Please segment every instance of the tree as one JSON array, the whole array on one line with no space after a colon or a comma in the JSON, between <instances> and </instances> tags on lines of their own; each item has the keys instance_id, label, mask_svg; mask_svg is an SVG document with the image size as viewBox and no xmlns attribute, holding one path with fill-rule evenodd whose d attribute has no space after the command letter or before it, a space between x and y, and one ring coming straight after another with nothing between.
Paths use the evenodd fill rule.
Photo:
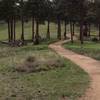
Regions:
<instances>
[{"instance_id":1,"label":"tree","mask_svg":"<svg viewBox=\"0 0 100 100\"><path fill-rule=\"evenodd\" d=\"M61 3L62 5L61 0L56 0L54 1L55 5L55 13L57 20L58 28L57 33L57 37L60 41L61 37L61 25L62 13L63 12L61 8Z\"/></svg>"},{"instance_id":2,"label":"tree","mask_svg":"<svg viewBox=\"0 0 100 100\"><path fill-rule=\"evenodd\" d=\"M80 36L81 44L85 43L84 42L84 39L83 30L84 32L83 27L86 20L87 12L88 11L87 8L87 1L83 0L81 0L83 1L79 0L77 7L78 5L78 12L77 10L78 14L78 17L80 25Z\"/></svg>"},{"instance_id":3,"label":"tree","mask_svg":"<svg viewBox=\"0 0 100 100\"><path fill-rule=\"evenodd\" d=\"M30 18L32 19L32 40L34 44L35 34L35 23L36 13L36 9L35 0L28 0L26 7L26 10L29 17Z\"/></svg>"},{"instance_id":4,"label":"tree","mask_svg":"<svg viewBox=\"0 0 100 100\"><path fill-rule=\"evenodd\" d=\"M96 21L95 6L95 3L90 1L88 1L86 2L87 6L87 12L85 20L85 31L83 35L87 37L90 37L91 33L91 24L94 24Z\"/></svg>"},{"instance_id":5,"label":"tree","mask_svg":"<svg viewBox=\"0 0 100 100\"><path fill-rule=\"evenodd\" d=\"M20 9L21 21L22 31L21 36L22 44L24 44L25 37L24 36L24 24L26 12L26 8L25 10L26 6L26 4L27 2L23 0L21 0L19 1L20 5Z\"/></svg>"},{"instance_id":6,"label":"tree","mask_svg":"<svg viewBox=\"0 0 100 100\"><path fill-rule=\"evenodd\" d=\"M40 35L39 34L39 26L40 22L44 20L44 15L45 17L44 12L45 14L45 8L44 10L45 6L45 2L44 4L45 0L34 0L34 5L35 11L34 9L35 18L34 16L36 23L36 28L35 39L34 43L37 44L39 44Z\"/></svg>"},{"instance_id":7,"label":"tree","mask_svg":"<svg viewBox=\"0 0 100 100\"><path fill-rule=\"evenodd\" d=\"M54 11L53 6L53 2L49 1L51 0L46 0L45 3L45 12L47 23L47 33L46 38L49 39L50 39L50 21L52 20L53 14L53 9Z\"/></svg>"},{"instance_id":8,"label":"tree","mask_svg":"<svg viewBox=\"0 0 100 100\"><path fill-rule=\"evenodd\" d=\"M15 22L16 10L15 12L16 8L15 9L16 5L16 1L18 0L8 0L10 1L6 0L2 0L1 3L1 14L2 20L5 20L8 24L8 38L9 42L14 42L15 40L15 33L16 35L15 30Z\"/></svg>"},{"instance_id":9,"label":"tree","mask_svg":"<svg viewBox=\"0 0 100 100\"><path fill-rule=\"evenodd\" d=\"M96 6L96 17L99 30L99 36L98 34L99 38L100 41L100 1L95 1L95 6L96 4L95 8Z\"/></svg>"},{"instance_id":10,"label":"tree","mask_svg":"<svg viewBox=\"0 0 100 100\"><path fill-rule=\"evenodd\" d=\"M67 27L66 27L68 22L69 22L68 14L68 10L67 6L68 8L67 3L68 3L67 0L61 0L59 1L60 3L59 7L60 11L59 13L62 15L60 15L62 20L64 21L64 29L65 27L64 35L64 39L68 38L67 37L66 34L67 36Z\"/></svg>"},{"instance_id":11,"label":"tree","mask_svg":"<svg viewBox=\"0 0 100 100\"><path fill-rule=\"evenodd\" d=\"M78 14L79 4L80 0L65 0L66 7L66 11L68 19L70 23L70 27L71 39L72 44L73 42L73 38L75 27L74 29L75 25L74 25L77 20L78 22Z\"/></svg>"}]
</instances>

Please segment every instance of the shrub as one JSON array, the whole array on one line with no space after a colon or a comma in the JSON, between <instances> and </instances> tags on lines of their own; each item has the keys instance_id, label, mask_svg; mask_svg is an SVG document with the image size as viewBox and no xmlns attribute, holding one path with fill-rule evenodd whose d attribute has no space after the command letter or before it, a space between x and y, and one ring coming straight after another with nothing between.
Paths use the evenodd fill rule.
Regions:
<instances>
[{"instance_id":1,"label":"shrub","mask_svg":"<svg viewBox=\"0 0 100 100\"><path fill-rule=\"evenodd\" d=\"M25 60L28 62L35 62L36 58L32 56L30 56Z\"/></svg>"},{"instance_id":2,"label":"shrub","mask_svg":"<svg viewBox=\"0 0 100 100\"><path fill-rule=\"evenodd\" d=\"M42 60L40 59L38 60L34 57L31 56L29 57L22 63L17 65L15 69L17 70L15 71L22 72L28 72L26 73L36 72L45 71L57 68L65 67L65 65L64 61L61 60L56 58L54 59L48 59Z\"/></svg>"},{"instance_id":3,"label":"shrub","mask_svg":"<svg viewBox=\"0 0 100 100\"><path fill-rule=\"evenodd\" d=\"M27 43L25 40L24 42L21 40L15 40L17 41L10 42L9 45L13 47L20 47L28 44Z\"/></svg>"},{"instance_id":4,"label":"shrub","mask_svg":"<svg viewBox=\"0 0 100 100\"><path fill-rule=\"evenodd\" d=\"M46 66L50 69L51 69L54 68L52 69L57 68L64 67L65 65L64 61L63 61L59 59L52 59L54 60L49 60L46 62Z\"/></svg>"},{"instance_id":5,"label":"shrub","mask_svg":"<svg viewBox=\"0 0 100 100\"><path fill-rule=\"evenodd\" d=\"M95 37L93 38L92 39L93 42L98 42L98 38Z\"/></svg>"},{"instance_id":6,"label":"shrub","mask_svg":"<svg viewBox=\"0 0 100 100\"><path fill-rule=\"evenodd\" d=\"M22 63L17 65L16 70L19 72L32 72L37 70L35 69L39 66L39 62L35 59L37 58L31 56L29 57Z\"/></svg>"}]
</instances>

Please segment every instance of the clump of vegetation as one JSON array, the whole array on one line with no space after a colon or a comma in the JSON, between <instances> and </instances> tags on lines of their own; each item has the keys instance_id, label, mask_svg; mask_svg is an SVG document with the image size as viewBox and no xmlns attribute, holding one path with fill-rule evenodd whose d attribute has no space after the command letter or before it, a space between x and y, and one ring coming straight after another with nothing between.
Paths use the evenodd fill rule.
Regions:
<instances>
[{"instance_id":1,"label":"clump of vegetation","mask_svg":"<svg viewBox=\"0 0 100 100\"><path fill-rule=\"evenodd\" d=\"M44 59L46 60L39 59L39 60L35 57L32 56L28 57L25 61L21 63L16 66L16 71L21 72L28 72L26 73L36 72L45 71L57 68L65 67L65 64L63 60L62 62L62 60L57 58L53 59Z\"/></svg>"},{"instance_id":2,"label":"clump of vegetation","mask_svg":"<svg viewBox=\"0 0 100 100\"><path fill-rule=\"evenodd\" d=\"M29 62L35 62L36 58L31 56L27 58L26 61Z\"/></svg>"},{"instance_id":3,"label":"clump of vegetation","mask_svg":"<svg viewBox=\"0 0 100 100\"><path fill-rule=\"evenodd\" d=\"M95 38L92 38L93 43L94 42L98 42L98 38L97 37L93 37Z\"/></svg>"}]
</instances>

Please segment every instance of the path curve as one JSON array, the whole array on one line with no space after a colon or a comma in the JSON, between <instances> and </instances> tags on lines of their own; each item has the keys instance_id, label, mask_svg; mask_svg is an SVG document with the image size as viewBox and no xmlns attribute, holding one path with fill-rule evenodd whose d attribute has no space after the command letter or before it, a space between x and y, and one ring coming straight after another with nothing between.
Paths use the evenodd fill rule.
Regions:
<instances>
[{"instance_id":1,"label":"path curve","mask_svg":"<svg viewBox=\"0 0 100 100\"><path fill-rule=\"evenodd\" d=\"M81 67L83 69L90 75L91 81L90 88L88 89L87 90L84 96L81 96L83 97L79 99L82 100L100 100L100 61L95 60L89 57L84 56L73 52L69 50L63 48L62 45L63 44L67 42L69 42L69 40L64 40L66 41L60 41L49 45L49 49L50 48L56 52L60 55L64 57L65 58L69 59L70 60Z\"/></svg>"}]
</instances>

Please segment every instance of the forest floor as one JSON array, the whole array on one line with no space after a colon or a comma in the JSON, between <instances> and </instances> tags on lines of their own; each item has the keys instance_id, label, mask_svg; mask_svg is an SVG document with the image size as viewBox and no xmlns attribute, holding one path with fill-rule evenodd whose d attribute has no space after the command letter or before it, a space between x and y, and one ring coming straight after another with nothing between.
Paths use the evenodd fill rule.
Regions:
<instances>
[{"instance_id":1,"label":"forest floor","mask_svg":"<svg viewBox=\"0 0 100 100\"><path fill-rule=\"evenodd\" d=\"M54 43L48 46L55 51L60 55L70 60L81 67L83 69L88 73L91 79L90 87L88 88L85 95L81 98L79 99L82 100L100 100L100 61L95 60L89 57L75 53L70 50L66 49L63 48L62 45L63 44L67 42L69 42L69 40L65 40L67 41L62 41Z\"/></svg>"}]
</instances>

